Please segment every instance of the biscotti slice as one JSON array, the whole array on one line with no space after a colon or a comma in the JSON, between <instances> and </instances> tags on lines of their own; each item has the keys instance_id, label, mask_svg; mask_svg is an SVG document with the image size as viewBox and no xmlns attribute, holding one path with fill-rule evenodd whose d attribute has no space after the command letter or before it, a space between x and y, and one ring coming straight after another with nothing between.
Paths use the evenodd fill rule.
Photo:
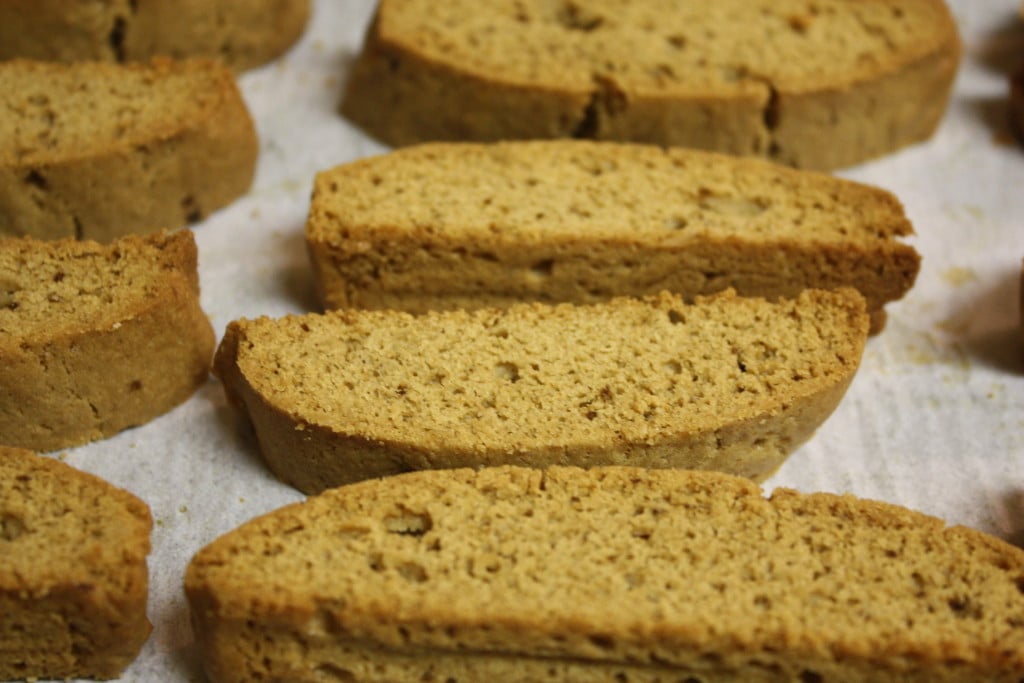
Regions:
<instances>
[{"instance_id":1,"label":"biscotti slice","mask_svg":"<svg viewBox=\"0 0 1024 683\"><path fill-rule=\"evenodd\" d=\"M344 165L317 175L306 236L324 307L396 308L416 312L439 308L506 306L520 300L593 302L619 295L646 295L665 289L691 297L732 287L743 295L792 296L806 288L857 287L877 318L885 303L903 297L916 279L920 258L915 249L899 240L913 231L897 198L880 189L816 173L790 170L768 162L688 150L580 141L552 141L487 144L436 144L413 147Z\"/></svg>"},{"instance_id":2,"label":"biscotti slice","mask_svg":"<svg viewBox=\"0 0 1024 683\"><path fill-rule=\"evenodd\" d=\"M351 120L390 146L436 140L492 140L579 137L694 147L744 155L763 155L797 167L828 169L851 165L930 137L943 116L959 61L960 44L955 23L943 0L719 0L668 5L660 0L519 0L481 3L476 0L382 0L350 77L341 109Z\"/></svg>"},{"instance_id":3,"label":"biscotti slice","mask_svg":"<svg viewBox=\"0 0 1024 683\"><path fill-rule=\"evenodd\" d=\"M197 57L220 59L233 69L247 69L271 60L285 51L301 36L309 16L309 0L73 0L0 0L0 59L27 58L51 61L137 61L159 56L180 58Z\"/></svg>"},{"instance_id":4,"label":"biscotti slice","mask_svg":"<svg viewBox=\"0 0 1024 683\"><path fill-rule=\"evenodd\" d=\"M1024 664L1024 552L995 538L893 505L828 494L805 495L779 488L768 500L754 483L719 473L621 468L531 470L508 468L419 472L339 488L263 516L214 541L195 556L185 578L199 649L213 683L252 681L417 683L427 681L528 683L547 681L586 683L812 683L1019 683Z\"/></svg>"},{"instance_id":5,"label":"biscotti slice","mask_svg":"<svg viewBox=\"0 0 1024 683\"><path fill-rule=\"evenodd\" d=\"M23 61L0 62L0 156L0 235L28 235L44 239L70 236L107 242L123 234L152 232L197 221L245 193L253 179L258 147L254 126L230 70L211 61L172 62L161 59L150 64L119 65L98 63L59 64Z\"/></svg>"},{"instance_id":6,"label":"biscotti slice","mask_svg":"<svg viewBox=\"0 0 1024 683\"><path fill-rule=\"evenodd\" d=\"M622 298L588 306L527 304L503 310L449 311L416 317L402 312L350 310L230 323L216 356L214 371L223 381L228 398L253 423L264 459L279 478L307 493L350 482L416 469L512 464L538 467L560 464L591 466L613 464L714 469L763 479L832 413L858 367L869 325L862 298L853 290L808 290L796 299L774 302L726 293L688 305L668 293L644 300Z\"/></svg>"},{"instance_id":7,"label":"biscotti slice","mask_svg":"<svg viewBox=\"0 0 1024 683\"><path fill-rule=\"evenodd\" d=\"M128 236L110 245L69 240L0 239L0 443L44 452L110 436L125 428L145 423L187 399L207 378L215 340L211 324L200 307L196 247L191 231L142 237Z\"/></svg>"},{"instance_id":8,"label":"biscotti slice","mask_svg":"<svg viewBox=\"0 0 1024 683\"><path fill-rule=\"evenodd\" d=\"M82 678L115 679L135 658L151 631L146 615L148 576L146 560L150 547L151 514L148 508L140 499L96 477L49 458L38 456L28 451L0 446L0 680L21 680Z\"/></svg>"}]
</instances>

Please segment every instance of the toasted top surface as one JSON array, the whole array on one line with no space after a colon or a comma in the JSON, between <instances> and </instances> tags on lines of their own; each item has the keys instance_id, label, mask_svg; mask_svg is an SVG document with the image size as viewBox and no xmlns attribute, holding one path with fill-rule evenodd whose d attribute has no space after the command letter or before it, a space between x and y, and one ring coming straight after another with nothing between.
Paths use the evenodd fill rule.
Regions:
<instances>
[{"instance_id":1,"label":"toasted top surface","mask_svg":"<svg viewBox=\"0 0 1024 683\"><path fill-rule=\"evenodd\" d=\"M560 445L603 447L627 441L672 439L730 421L763 416L851 377L859 362L868 327L864 301L854 290L808 291L795 300L774 303L725 293L688 306L667 293L647 300L625 299L589 306L517 305L508 310L453 311L414 317L400 312L352 310L232 323L226 335L237 336L237 366L258 395L299 421L382 442L449 452L510 453Z\"/></svg>"},{"instance_id":2,"label":"toasted top surface","mask_svg":"<svg viewBox=\"0 0 1024 683\"><path fill-rule=\"evenodd\" d=\"M318 176L307 231L308 238L329 243L358 243L365 232L385 241L390 235L413 235L425 240L463 239L533 242L589 237L680 246L693 239L741 237L746 240L846 243L854 245L878 244L913 231L897 199L887 191L826 175L784 168L765 161L683 149L583 141L546 141L490 144L429 144L400 150L337 167Z\"/></svg>"},{"instance_id":3,"label":"toasted top surface","mask_svg":"<svg viewBox=\"0 0 1024 683\"><path fill-rule=\"evenodd\" d=\"M742 652L761 662L778 657L848 657L907 665L929 660L988 665L994 670L1019 671L1024 664L1024 552L992 538L895 506L829 494L803 495L779 489L767 500L751 482L719 473L620 468L503 469L424 471L338 488L254 520L200 551L189 569L185 584L191 595L209 594L206 606L224 618L243 620L271 616L313 634L318 626L356 638L367 637L387 645L576 656L583 658L677 663L707 653Z\"/></svg>"},{"instance_id":4,"label":"toasted top surface","mask_svg":"<svg viewBox=\"0 0 1024 683\"><path fill-rule=\"evenodd\" d=\"M174 233L124 237L109 245L71 239L48 241L20 238L0 239L0 349L25 342L35 343L68 335L111 330L149 309L172 287L197 289L196 248L192 232L185 230Z\"/></svg>"},{"instance_id":5,"label":"toasted top surface","mask_svg":"<svg viewBox=\"0 0 1024 683\"><path fill-rule=\"evenodd\" d=\"M88 157L166 139L205 120L236 87L231 72L217 62L204 60L173 61L158 59L148 64L116 64L83 62L67 64L14 60L0 63L0 121L5 132L0 138L0 165L42 164Z\"/></svg>"},{"instance_id":6,"label":"toasted top surface","mask_svg":"<svg viewBox=\"0 0 1024 683\"><path fill-rule=\"evenodd\" d=\"M44 595L51 587L73 585L85 590L98 586L117 592L123 582L132 579L124 570L127 565L142 562L149 551L150 511L143 502L131 494L89 474L80 471L51 458L36 455L25 450L0 446L0 590L27 591L29 595Z\"/></svg>"},{"instance_id":7,"label":"toasted top surface","mask_svg":"<svg viewBox=\"0 0 1024 683\"><path fill-rule=\"evenodd\" d=\"M725 96L758 94L767 100L771 87L791 93L835 88L890 72L912 61L958 43L955 25L942 0L725 0L665 3L661 0L588 0L584 2L541 0L452 0L442 3L431 0L383 0L379 13L379 33L384 42L399 45L435 61L491 79L576 92L592 90L596 78L609 79L627 92Z\"/></svg>"}]
</instances>

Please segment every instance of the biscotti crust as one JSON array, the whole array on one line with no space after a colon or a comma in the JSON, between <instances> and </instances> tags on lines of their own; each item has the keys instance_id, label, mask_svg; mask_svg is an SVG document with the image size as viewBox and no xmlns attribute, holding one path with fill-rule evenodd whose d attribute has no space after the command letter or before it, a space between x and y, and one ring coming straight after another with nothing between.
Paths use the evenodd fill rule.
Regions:
<instances>
[{"instance_id":1,"label":"biscotti crust","mask_svg":"<svg viewBox=\"0 0 1024 683\"><path fill-rule=\"evenodd\" d=\"M426 144L355 162L317 174L305 236L324 308L398 309L416 313L439 309L505 307L519 301L594 303L619 295L642 296L668 290L690 298L732 288L747 296L792 297L804 289L852 286L862 293L873 316L911 289L921 262L915 249L900 240L914 232L897 198L884 190L806 171L795 171L768 162L689 150L579 141L481 144Z\"/></svg>"},{"instance_id":2,"label":"biscotti crust","mask_svg":"<svg viewBox=\"0 0 1024 683\"><path fill-rule=\"evenodd\" d=\"M70 3L65 0L0 0L0 59L26 58L48 61L144 61L157 57L219 59L233 69L244 70L272 60L284 52L301 36L310 15L309 0L80 0Z\"/></svg>"},{"instance_id":3,"label":"biscotti crust","mask_svg":"<svg viewBox=\"0 0 1024 683\"><path fill-rule=\"evenodd\" d=\"M216 540L197 554L186 573L186 589L207 674L217 683L251 680L314 681L324 673L355 682L443 680L670 681L854 681L859 683L1017 681L1024 662L1019 622L1024 610L1020 587L1024 553L1005 542L896 506L843 496L776 490L769 499L752 483L715 473L615 468L492 469L421 472L339 488L261 517Z\"/></svg>"},{"instance_id":4,"label":"biscotti crust","mask_svg":"<svg viewBox=\"0 0 1024 683\"><path fill-rule=\"evenodd\" d=\"M253 122L231 73L215 62L156 60L150 64L116 65L99 63L53 64L17 60L0 65L0 82L10 86L0 98L7 103L13 133L0 142L0 235L26 235L44 239L71 237L108 242L124 234L153 232L198 221L246 193L253 179L259 147ZM163 102L163 107L140 118L132 110L146 107L147 100ZM132 93L112 95L103 89Z\"/></svg>"},{"instance_id":5,"label":"biscotti crust","mask_svg":"<svg viewBox=\"0 0 1024 683\"><path fill-rule=\"evenodd\" d=\"M383 142L396 146L434 140L475 140L579 137L693 147L743 155L760 155L803 168L828 169L851 165L928 138L938 125L949 97L961 50L955 23L942 0L878 0L867 2L718 3L691 16L680 10L659 13L660 4L637 4L625 13L603 2L553 4L532 2L471 7L469 2L441 9L415 0L384 0L367 34L363 52L353 69L341 109L346 116ZM788 59L770 51L779 40L788 52ZM849 43L850 55L837 47Z\"/></svg>"},{"instance_id":6,"label":"biscotti crust","mask_svg":"<svg viewBox=\"0 0 1024 683\"><path fill-rule=\"evenodd\" d=\"M232 403L253 424L264 460L279 478L305 492L414 469L510 464L540 467L562 464L625 464L722 470L760 479L772 473L834 410L858 367L868 324L862 298L851 289L833 293L811 290L788 302L742 299L729 292L690 306L667 294L644 301L620 299L591 307L523 305L509 309L431 313L418 318L392 311L347 311L230 323L216 354L214 369Z\"/></svg>"},{"instance_id":7,"label":"biscotti crust","mask_svg":"<svg viewBox=\"0 0 1024 683\"><path fill-rule=\"evenodd\" d=\"M146 617L148 574L146 559L152 522L148 507L140 499L96 477L49 458L37 456L27 451L0 446L0 659L0 679L116 678L136 656L152 629Z\"/></svg>"},{"instance_id":8,"label":"biscotti crust","mask_svg":"<svg viewBox=\"0 0 1024 683\"><path fill-rule=\"evenodd\" d=\"M4 305L0 312L0 430L0 441L7 445L49 451L108 437L126 428L147 422L185 401L206 380L215 340L212 326L199 305L196 246L191 232L184 231L173 234L123 238L109 246L71 241L41 242L26 240L0 240L0 261L12 270L2 272ZM75 294L70 289L49 295L54 306L71 306L58 317L24 318L44 304L27 302L46 297L46 283L38 283L18 265L23 253L48 253L92 261L100 280ZM148 268L151 279L135 290L117 280L118 261L135 260L141 270ZM55 283L78 286L72 273L65 280L58 260L54 267L34 275L39 277L53 269ZM104 301L84 316L74 313L76 298Z\"/></svg>"}]
</instances>

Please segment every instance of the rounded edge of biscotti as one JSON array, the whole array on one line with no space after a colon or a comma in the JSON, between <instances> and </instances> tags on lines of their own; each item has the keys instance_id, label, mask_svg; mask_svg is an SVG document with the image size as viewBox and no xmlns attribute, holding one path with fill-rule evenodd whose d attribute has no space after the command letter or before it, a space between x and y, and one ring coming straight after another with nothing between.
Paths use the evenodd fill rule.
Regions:
<instances>
[{"instance_id":1,"label":"rounded edge of biscotti","mask_svg":"<svg viewBox=\"0 0 1024 683\"><path fill-rule=\"evenodd\" d=\"M466 610L454 608L447 618L416 601L402 602L400 577L386 600L376 591L370 600L307 594L294 582L280 595L246 583L243 553L259 553L263 542L275 547L265 557L289 551L276 541L292 533L316 533L318 519L337 544L341 536L367 552L373 571L394 572L383 553L375 566L372 551L380 549L373 534L378 526L398 537L423 538L421 553L445 547L445 543L429 534L437 525L426 506L447 483L493 490L495 498L512 499L522 493L502 491L500 479L518 476L528 480L527 488L545 490L544 482L555 476L584 488L593 477L610 476L609 490L623 493L630 478L649 483L666 498L684 493L689 485L711 487L724 512L737 515L747 508L775 510L781 519L823 515L837 523L826 527L831 533L852 526L892 528L898 534L919 529L926 545L948 550L941 556L946 560L962 552L965 567L988 565L1006 577L1009 592L1020 591L1024 575L1024 553L1015 546L975 530L948 526L941 519L889 503L830 493L802 494L789 489L777 489L768 496L752 482L722 474L687 471L655 471L621 467L587 471L569 467L532 471L509 467L411 473L340 487L254 519L212 541L194 556L186 572L186 591L198 634L217 631L221 639L200 640L207 666L223 665L235 638L245 639L247 629L263 623L286 629L327 628L323 633L344 640L351 632L398 648L414 643L416 648L446 647L456 631L470 636L481 623L502 630L524 621L474 621ZM856 663L879 676L862 680L898 681L921 665L939 670L963 666L974 672L1009 674L1024 665L1024 654L977 637L972 643L892 637L875 650L853 634L836 642L823 641L827 629L804 623L803 637L786 628L784 641L770 638L761 644L765 652L791 651L797 665ZM579 617L567 631L556 630L562 625L533 621L533 625L556 637L534 641L558 649L573 647L564 636L579 635L577 644L587 649L586 637L600 634L600 643L626 640L641 633L664 644L656 650L668 656L653 661L664 664L694 648L697 655L709 648L724 655L753 649L752 657L762 650L755 645L766 635L748 631L739 639L722 638L713 613L693 622L634 631L613 619L599 620L584 606L587 617ZM955 591L947 598L953 622L969 600ZM408 543L389 559L417 562ZM807 544L819 543L817 552L830 552L827 540L804 538ZM597 660L612 661L611 646L603 646ZM477 647L488 640L486 625L474 643ZM890 546L886 557L899 558L902 549ZM950 564L936 564L936 574L950 571ZM479 524L471 529L486 535L490 528ZM770 576L775 568L768 557L767 572L753 571ZM654 534L648 525L646 533L632 534L645 539ZM417 574L411 570L405 579L415 583ZM916 575L919 588L930 580ZM409 496L408 490L419 485L423 490ZM616 553L614 562L633 556ZM495 539L496 549L510 538ZM759 612L755 607L748 616L755 620ZM573 507L566 492L564 506ZM270 584L289 580L278 576ZM512 653L529 657L529 650Z\"/></svg>"},{"instance_id":2,"label":"rounded edge of biscotti","mask_svg":"<svg viewBox=\"0 0 1024 683\"><path fill-rule=\"evenodd\" d=\"M221 63L207 59L176 60L156 58L146 63L121 64L101 62L65 64L20 60L0 65L0 69L25 70L17 79L36 72L53 75L33 86L33 98L16 108L22 117L37 114L43 117L0 150L0 168L3 172L4 200L0 210L0 234L52 238L67 236L108 241L127 234L142 234L194 224L245 195L253 183L260 149L255 124L233 74ZM60 128L46 127L46 110L62 105L64 87L79 80L91 82L92 92L85 98L100 101L123 80L132 83L132 89L110 100L126 105L128 114L112 114L95 125L75 109L60 113L73 135L62 137ZM133 112L132 103L141 102L152 88L168 105L164 110L149 106L143 115ZM54 138L39 140L28 135L37 128Z\"/></svg>"},{"instance_id":3,"label":"rounded edge of biscotti","mask_svg":"<svg viewBox=\"0 0 1024 683\"><path fill-rule=\"evenodd\" d=\"M25 661L8 672L16 678L116 678L137 657L153 628L147 616L149 571L147 558L151 550L152 512L145 502L130 492L99 477L66 464L55 458L39 455L21 448L0 446L0 468L17 470L9 482L29 487L33 478L42 477L54 483L57 490L68 491L76 485L117 508L101 521L108 526L117 525L123 532L124 546L106 550L108 571L100 582L93 565L102 555L89 547L88 538L80 545L63 547L72 554L81 556L81 561L73 563L72 574L47 574L46 558L33 558L38 563L39 575L24 571L8 574L9 569L0 569L0 591L30 611L35 600L46 610L59 609L61 600L71 601L67 607L73 615L75 607L83 611L73 629L86 639L85 646L64 653L72 663L54 668L34 668ZM21 501L12 499L0 500L0 545L5 545L33 532L32 524L18 516ZM0 652L0 670L7 668L9 658L19 653ZM88 630L96 625L105 630L102 640ZM50 543L47 549L59 549ZM76 514L69 509L62 514Z\"/></svg>"},{"instance_id":4,"label":"rounded edge of biscotti","mask_svg":"<svg viewBox=\"0 0 1024 683\"><path fill-rule=\"evenodd\" d=\"M335 310L324 314L289 315L281 319L238 320L229 324L215 357L214 373L221 381L228 399L244 422L251 427L264 462L279 479L309 494L334 486L415 469L515 463L540 467L572 461L607 465L627 461L660 468L681 467L700 461L703 468L720 469L760 480L770 475L825 422L841 401L859 366L870 323L862 295L852 287L835 290L805 290L794 301L773 301L760 297L738 297L731 289L687 303L667 292L648 297L618 297L606 303L589 305L524 303L505 309L430 311L418 317L402 311ZM785 392L784 398L760 401L738 408L718 424L707 413L694 425L678 425L653 433L632 424L610 442L601 430L589 436L581 433L564 442L557 439L518 444L453 442L440 449L416 436L387 428L387 420L378 429L347 428L342 412L329 421L306 413L296 402L281 401L266 389L277 381L250 375L258 361L246 360L244 352L255 344L246 334L250 325L304 329L311 316L322 322L362 325L381 317L407 322L441 320L456 327L506 315L526 315L621 306L643 306L666 312L670 321L683 319L677 310L733 301L738 305L756 300L766 304L780 304L815 315L820 306L833 309L837 321L850 335L838 351L835 366L775 390ZM753 444L745 456L743 444Z\"/></svg>"},{"instance_id":5,"label":"rounded edge of biscotti","mask_svg":"<svg viewBox=\"0 0 1024 683\"><path fill-rule=\"evenodd\" d=\"M786 235L771 236L769 224L764 221L748 240L752 248L794 254L796 265L807 262L816 273L816 251L824 263L837 259L851 270L829 282L807 274L809 288L853 284L861 288L877 321L872 329L881 330L882 307L905 296L913 286L920 268L920 255L911 244L901 239L915 234L899 198L886 189L816 171L789 168L764 158L730 156L718 152L594 140L537 140L488 143L454 142L420 143L317 172L304 233L320 301L325 308L406 308L398 299L402 291L387 289L361 272L368 256L389 251L403 256L402 245L426 244L428 253L447 249L466 250L468 260L477 252L499 254L511 250L546 251L539 271L546 282L559 259L551 256L583 239L677 252L680 259L706 241L707 249L727 250L749 238L739 233L705 234L670 230L645 230L632 235L627 227L615 227L622 218L594 222L594 230L554 233L540 229L549 218L539 217L535 227L516 216L513 229L499 230L500 214L483 214L477 222L460 216L463 205L438 222L457 225L454 236L432 224L426 212L406 216L393 207L378 210L387 212L387 220L372 218L376 206L391 204L374 191L382 180L438 158L439 178L403 179L397 189L428 196L431 183L456 186L458 164L485 164L500 169L506 156L517 169L535 152L540 164L549 163L551 170L574 167L568 160L582 154L587 163L656 163L666 160L679 167L680 185L690 185L693 164L735 174L731 181L744 185L755 177L778 178L781 189L773 188L772 201L784 207L807 200L806 195L827 190L836 204L859 207L856 224L848 214L836 224L845 226L842 234L817 235L817 229L806 229L806 236ZM463 293L453 292L451 306L445 304L446 292L430 290L420 299L412 295L407 310L418 313L433 302L439 307L472 307L474 298L480 299L478 306L493 306L498 298L514 298L512 291L482 287ZM552 205L570 216L576 211L602 212L583 202L581 209L567 200L564 206ZM534 294L518 283L515 295L534 300L546 295L543 289ZM610 294L637 296L655 293L628 288ZM540 183L549 196L558 192L559 181ZM509 201L498 188L491 193L496 205ZM594 190L604 187L605 173L595 174ZM611 186L629 199L629 185ZM770 295L764 291L744 291L745 296ZM559 286L584 286L558 279ZM764 187L753 191L761 202ZM660 167L645 172L666 174ZM430 206L430 200L422 200L416 206ZM439 204L434 210L444 213L447 209ZM538 178L548 167L538 166ZM396 207L405 198L394 196Z\"/></svg>"},{"instance_id":6,"label":"rounded edge of biscotti","mask_svg":"<svg viewBox=\"0 0 1024 683\"><path fill-rule=\"evenodd\" d=\"M193 235L189 229L143 236L128 235L108 245L73 240L43 241L30 238L9 238L0 241L32 250L46 259L53 255L74 260L76 254L92 254L102 261L100 274L109 276L107 259L137 258L137 269L148 277L141 283L127 283L132 290L120 300L90 304L80 321L63 314L57 321L42 311L32 330L17 330L0 337L0 377L6 378L0 385L0 442L45 452L106 438L123 430L145 424L188 400L207 379L216 341L213 327L199 303L198 252ZM62 276L58 282L76 287L74 277ZM40 296L47 283L35 283ZM17 300L6 306L18 308Z\"/></svg>"},{"instance_id":7,"label":"rounded edge of biscotti","mask_svg":"<svg viewBox=\"0 0 1024 683\"><path fill-rule=\"evenodd\" d=\"M768 76L758 72L758 66L742 68L740 83L747 87L722 82L729 90L684 86L675 95L679 104L668 108L676 118L696 117L708 103L725 107L730 101L733 130L721 137L664 126L665 102L674 96L662 91L677 79L658 79L658 87L618 84L613 71L605 73L596 68L586 82L542 83L530 78L514 78L490 63L485 70L468 59L460 63L416 42L421 33L386 35L382 24L395 3L382 2L371 23L341 103L342 113L369 134L392 147L430 140L577 137L597 137L699 147L714 147L730 153L763 155L800 167L827 169L853 165L922 141L935 133L946 107L962 50L958 28L944 0L924 0L920 4L934 20L933 36L915 40L895 55L891 51L860 60L843 73ZM842 152L796 142L791 131L781 139L776 133L780 111L795 111L793 100L840 98L839 110L847 109L857 97L867 98L871 117L877 114L878 100L892 97L876 90L902 76L927 83L928 98L916 117L898 115L888 142L865 140L855 124L842 129L848 139ZM452 100L436 104L437 121L412 113L427 108L428 97L419 99L416 87L457 96L482 106L467 104L470 117ZM496 111L519 98L532 100L511 116ZM795 113L799 125L814 126L822 112ZM638 113L635 122L624 105L632 98L644 108L658 111ZM789 24L798 33L804 32L806 18L792 17ZM418 99L403 112L403 99ZM835 121L821 132L835 134ZM395 70L405 78L387 78ZM522 122L533 117L533 130ZM928 78L913 78L918 71ZM758 139L748 145L748 135Z\"/></svg>"}]
</instances>

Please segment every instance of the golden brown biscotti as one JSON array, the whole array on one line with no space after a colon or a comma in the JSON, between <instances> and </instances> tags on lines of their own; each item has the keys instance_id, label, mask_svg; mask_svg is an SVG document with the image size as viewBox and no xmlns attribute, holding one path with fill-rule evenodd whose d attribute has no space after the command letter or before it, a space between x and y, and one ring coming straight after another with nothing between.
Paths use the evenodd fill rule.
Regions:
<instances>
[{"instance_id":1,"label":"golden brown biscotti","mask_svg":"<svg viewBox=\"0 0 1024 683\"><path fill-rule=\"evenodd\" d=\"M249 522L200 550L186 571L186 589L204 665L212 683L347 681L351 683L445 681L661 683L1018 683L1024 667L1024 552L998 539L893 505L830 494L807 495L779 488L767 500L754 483L719 473L621 468L531 470L507 467L419 472L338 488Z\"/></svg>"},{"instance_id":2,"label":"golden brown biscotti","mask_svg":"<svg viewBox=\"0 0 1024 683\"><path fill-rule=\"evenodd\" d=\"M310 13L309 0L0 0L0 59L26 58L47 61L145 61L158 56L181 58L199 57L221 60L233 69L245 69L260 65L282 54L302 35Z\"/></svg>"},{"instance_id":3,"label":"golden brown biscotti","mask_svg":"<svg viewBox=\"0 0 1024 683\"><path fill-rule=\"evenodd\" d=\"M0 235L26 235L46 239L70 236L107 242L122 235L179 227L199 220L244 194L251 184L259 149L254 126L231 72L217 62L157 60L149 64L120 65L100 63L58 64L15 60L0 63L0 157Z\"/></svg>"},{"instance_id":4,"label":"golden brown biscotti","mask_svg":"<svg viewBox=\"0 0 1024 683\"><path fill-rule=\"evenodd\" d=\"M390 146L440 140L492 140L578 137L694 147L735 154L766 156L797 167L829 169L851 165L929 138L943 117L962 50L956 25L943 0L730 0L667 4L658 0L499 0L483 3L473 0L382 0L349 80L341 111L357 124Z\"/></svg>"},{"instance_id":5,"label":"golden brown biscotti","mask_svg":"<svg viewBox=\"0 0 1024 683\"><path fill-rule=\"evenodd\" d=\"M885 303L901 298L914 283L921 260L916 250L899 239L914 232L897 198L883 190L817 173L787 169L765 161L680 149L581 141L552 141L487 144L428 144L358 161L318 174L305 235L324 307L396 308L412 312L461 307L506 306L520 300L589 303L620 295L640 296L667 290L691 297L732 287L745 296L793 296L805 288L857 287L866 298L870 312L877 317Z\"/></svg>"},{"instance_id":6,"label":"golden brown biscotti","mask_svg":"<svg viewBox=\"0 0 1024 683\"><path fill-rule=\"evenodd\" d=\"M94 242L33 240L28 238L0 240L0 443L44 452L110 436L125 428L143 424L185 401L207 378L215 340L211 324L200 307L196 247L191 231L125 238L106 246Z\"/></svg>"},{"instance_id":7,"label":"golden brown biscotti","mask_svg":"<svg viewBox=\"0 0 1024 683\"><path fill-rule=\"evenodd\" d=\"M730 291L689 305L667 293L643 300L623 298L589 306L525 304L505 309L429 313L419 317L396 311L349 310L230 323L215 358L214 372L223 382L228 398L253 425L264 459L277 477L307 493L363 479L418 469L514 464L527 466L628 464L633 466L715 469L760 479L772 473L834 410L858 368L869 325L862 297L853 289L835 291L807 290L794 300L743 299Z\"/></svg>"},{"instance_id":8,"label":"golden brown biscotti","mask_svg":"<svg viewBox=\"0 0 1024 683\"><path fill-rule=\"evenodd\" d=\"M134 659L152 630L146 616L148 577L146 558L150 549L151 514L145 503L126 491L51 458L38 456L28 451L0 446L0 680L21 680L82 678L115 679Z\"/></svg>"}]
</instances>

